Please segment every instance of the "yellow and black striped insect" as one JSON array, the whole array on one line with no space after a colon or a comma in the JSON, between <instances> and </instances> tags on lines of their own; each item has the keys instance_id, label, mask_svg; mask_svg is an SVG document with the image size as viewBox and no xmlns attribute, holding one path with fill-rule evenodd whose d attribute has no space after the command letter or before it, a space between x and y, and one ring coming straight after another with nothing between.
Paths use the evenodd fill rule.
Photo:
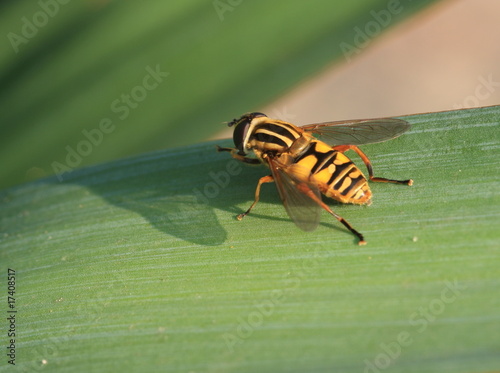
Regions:
<instances>
[{"instance_id":1,"label":"yellow and black striped insect","mask_svg":"<svg viewBox=\"0 0 500 373\"><path fill-rule=\"evenodd\" d=\"M367 156L359 149L358 145L381 142L398 137L410 128L410 124L404 120L391 118L329 122L307 125L299 127L281 120L271 119L262 113L256 112L246 114L237 119L232 120L228 125L235 126L233 136L235 148L227 148L217 147L218 151L228 151L237 160L251 164L265 164L271 170L271 174L260 179L257 185L254 201L247 211L237 216L239 221L249 213L259 200L260 188L263 183L275 182L281 199L288 214L297 226L306 231L314 230L319 223L322 207L352 232L359 240L360 245L366 243L362 234L356 230L343 218L334 212L321 200L321 194L343 203L370 204L372 195L367 179L360 170L343 152L353 150L361 157L367 168L370 181L412 185L412 180L393 180L374 176L371 163ZM256 157L247 157L252 151Z\"/></svg>"}]
</instances>

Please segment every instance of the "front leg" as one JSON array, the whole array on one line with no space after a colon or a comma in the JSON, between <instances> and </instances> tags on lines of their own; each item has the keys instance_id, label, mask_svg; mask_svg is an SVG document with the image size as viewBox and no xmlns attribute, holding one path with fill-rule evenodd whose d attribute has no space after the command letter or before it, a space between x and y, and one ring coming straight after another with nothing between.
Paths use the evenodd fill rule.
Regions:
<instances>
[{"instance_id":1,"label":"front leg","mask_svg":"<svg viewBox=\"0 0 500 373\"><path fill-rule=\"evenodd\" d=\"M241 155L237 153L239 149L222 147L216 145L217 151L220 152L227 151L225 152L230 152L232 157L242 162L250 164L261 164L261 163L258 159L246 157Z\"/></svg>"},{"instance_id":2,"label":"front leg","mask_svg":"<svg viewBox=\"0 0 500 373\"><path fill-rule=\"evenodd\" d=\"M269 183L274 182L274 179L272 175L270 175L260 178L255 192L255 197L254 201L251 206L250 206L246 212L242 213L237 216L237 220L242 220L245 216L249 214L250 212L258 202L260 197L260 193L261 185L264 183Z\"/></svg>"}]
</instances>

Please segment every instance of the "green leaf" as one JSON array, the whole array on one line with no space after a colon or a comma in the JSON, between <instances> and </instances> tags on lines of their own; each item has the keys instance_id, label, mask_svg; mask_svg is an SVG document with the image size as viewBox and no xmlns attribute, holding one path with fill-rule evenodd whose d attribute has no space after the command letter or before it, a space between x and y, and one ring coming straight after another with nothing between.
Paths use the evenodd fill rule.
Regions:
<instances>
[{"instance_id":1,"label":"green leaf","mask_svg":"<svg viewBox=\"0 0 500 373\"><path fill-rule=\"evenodd\" d=\"M360 247L345 228L324 212L319 229L309 234L301 231L289 220L273 186L265 184L259 204L242 222L234 218L250 205L258 178L268 173L264 167L252 167L233 161L227 153L216 153L214 142L142 155L64 174L62 183L54 177L0 192L1 245L0 256L5 295L7 267L16 270L16 333L15 342L16 364L21 371L81 372L142 371L181 372L381 372L484 372L498 369L500 344L499 197L498 162L500 105L495 107L407 116L413 128L399 139L363 147L379 177L414 178L414 187L373 183L374 203L370 206L329 204L364 234L369 244ZM2 302L5 327L7 303Z\"/></svg>"},{"instance_id":2,"label":"green leaf","mask_svg":"<svg viewBox=\"0 0 500 373\"><path fill-rule=\"evenodd\" d=\"M56 172L54 161L74 168L163 148L196 143L220 131L222 121L262 106L334 61L346 62L341 44L348 43L353 58L366 48L378 35L433 1L398 0L394 11L387 0L359 0L354 2L322 0L312 2L294 1L267 1L191 0L149 1L147 5L134 1L108 1L96 0L78 1L40 0L1 2L0 7L0 34L5 37L0 46L0 159L5 160L0 171L0 189ZM112 129L99 141L89 143L85 131L98 130L103 119L112 121ZM157 79L151 78L150 69L164 73ZM81 157L67 161L71 151L80 153ZM216 6L221 3L228 5L222 11Z\"/></svg>"}]
</instances>

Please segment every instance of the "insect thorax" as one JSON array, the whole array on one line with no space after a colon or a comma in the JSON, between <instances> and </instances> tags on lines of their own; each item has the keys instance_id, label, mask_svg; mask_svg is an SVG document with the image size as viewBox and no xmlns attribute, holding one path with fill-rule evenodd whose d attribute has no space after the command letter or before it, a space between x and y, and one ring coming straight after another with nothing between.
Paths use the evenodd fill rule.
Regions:
<instances>
[{"instance_id":1,"label":"insect thorax","mask_svg":"<svg viewBox=\"0 0 500 373\"><path fill-rule=\"evenodd\" d=\"M274 121L273 123L265 122L258 125L254 128L248 142L248 147L260 150L264 152L269 151L284 152L288 151L288 148L293 144L295 140L301 136L301 130L294 126L285 122Z\"/></svg>"}]
</instances>

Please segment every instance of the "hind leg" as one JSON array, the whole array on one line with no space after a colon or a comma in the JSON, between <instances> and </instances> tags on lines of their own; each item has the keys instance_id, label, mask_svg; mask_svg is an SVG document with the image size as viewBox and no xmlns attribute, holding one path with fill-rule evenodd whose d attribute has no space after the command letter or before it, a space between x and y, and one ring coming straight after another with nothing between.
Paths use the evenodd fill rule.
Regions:
<instances>
[{"instance_id":1,"label":"hind leg","mask_svg":"<svg viewBox=\"0 0 500 373\"><path fill-rule=\"evenodd\" d=\"M339 215L332 211L330 207L323 202L307 185L303 184L299 184L298 187L301 192L305 194L309 197L321 207L325 210L341 223L352 233L359 239L358 244L361 245L365 245L366 243L362 234L352 227L352 226L349 222Z\"/></svg>"},{"instance_id":2,"label":"hind leg","mask_svg":"<svg viewBox=\"0 0 500 373\"><path fill-rule=\"evenodd\" d=\"M401 184L407 185L411 186L413 183L413 179L403 180L396 180L379 177L375 177L373 173L373 169L371 163L369 159L363 151L356 146L352 145L344 145L333 147L333 149L343 153L348 150L352 150L356 152L361 158L366 166L368 170L369 175L369 179L374 182L381 182Z\"/></svg>"}]
</instances>

